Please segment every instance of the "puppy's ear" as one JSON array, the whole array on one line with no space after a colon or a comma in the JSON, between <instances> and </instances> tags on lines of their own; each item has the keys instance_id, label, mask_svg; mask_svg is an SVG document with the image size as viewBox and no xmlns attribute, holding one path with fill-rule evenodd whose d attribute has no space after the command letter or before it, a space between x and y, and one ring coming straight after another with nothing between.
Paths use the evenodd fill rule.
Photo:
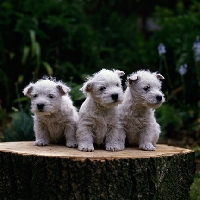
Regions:
<instances>
[{"instance_id":1,"label":"puppy's ear","mask_svg":"<svg viewBox=\"0 0 200 200\"><path fill-rule=\"evenodd\" d=\"M156 76L157 78L162 80L165 79L161 74L156 74Z\"/></svg>"},{"instance_id":2,"label":"puppy's ear","mask_svg":"<svg viewBox=\"0 0 200 200\"><path fill-rule=\"evenodd\" d=\"M138 80L139 79L137 74L133 74L135 75L131 76L128 78L128 82L129 84L136 83Z\"/></svg>"},{"instance_id":3,"label":"puppy's ear","mask_svg":"<svg viewBox=\"0 0 200 200\"><path fill-rule=\"evenodd\" d=\"M91 82L86 82L80 90L84 93L91 92L91 91L93 87L93 83Z\"/></svg>"},{"instance_id":4,"label":"puppy's ear","mask_svg":"<svg viewBox=\"0 0 200 200\"><path fill-rule=\"evenodd\" d=\"M114 74L115 73L120 77L125 75L126 74L122 71L118 70L114 70Z\"/></svg>"},{"instance_id":5,"label":"puppy's ear","mask_svg":"<svg viewBox=\"0 0 200 200\"><path fill-rule=\"evenodd\" d=\"M64 95L71 91L71 89L64 84L60 82L61 83L56 84L58 85L56 86L59 91L61 95Z\"/></svg>"},{"instance_id":6,"label":"puppy's ear","mask_svg":"<svg viewBox=\"0 0 200 200\"><path fill-rule=\"evenodd\" d=\"M24 95L29 97L30 98L31 97L31 93L33 89L34 84L32 83L29 84L29 85L25 87L23 91L22 91Z\"/></svg>"}]
</instances>

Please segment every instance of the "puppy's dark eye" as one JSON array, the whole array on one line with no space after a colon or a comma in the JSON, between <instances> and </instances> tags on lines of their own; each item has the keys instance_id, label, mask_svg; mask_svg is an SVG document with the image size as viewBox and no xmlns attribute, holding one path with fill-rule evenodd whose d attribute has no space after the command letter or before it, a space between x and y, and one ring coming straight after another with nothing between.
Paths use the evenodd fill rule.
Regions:
<instances>
[{"instance_id":1,"label":"puppy's dark eye","mask_svg":"<svg viewBox=\"0 0 200 200\"><path fill-rule=\"evenodd\" d=\"M150 86L146 86L143 88L146 92L150 90Z\"/></svg>"},{"instance_id":2,"label":"puppy's dark eye","mask_svg":"<svg viewBox=\"0 0 200 200\"><path fill-rule=\"evenodd\" d=\"M31 97L33 98L37 98L38 96L38 94L35 94Z\"/></svg>"},{"instance_id":3,"label":"puppy's dark eye","mask_svg":"<svg viewBox=\"0 0 200 200\"><path fill-rule=\"evenodd\" d=\"M53 99L55 97L51 94L47 95L49 96L49 98Z\"/></svg>"},{"instance_id":4,"label":"puppy's dark eye","mask_svg":"<svg viewBox=\"0 0 200 200\"><path fill-rule=\"evenodd\" d=\"M100 88L100 91L102 91L106 89L106 87L104 86Z\"/></svg>"},{"instance_id":5,"label":"puppy's dark eye","mask_svg":"<svg viewBox=\"0 0 200 200\"><path fill-rule=\"evenodd\" d=\"M119 87L119 83L117 83L116 86Z\"/></svg>"}]
</instances>

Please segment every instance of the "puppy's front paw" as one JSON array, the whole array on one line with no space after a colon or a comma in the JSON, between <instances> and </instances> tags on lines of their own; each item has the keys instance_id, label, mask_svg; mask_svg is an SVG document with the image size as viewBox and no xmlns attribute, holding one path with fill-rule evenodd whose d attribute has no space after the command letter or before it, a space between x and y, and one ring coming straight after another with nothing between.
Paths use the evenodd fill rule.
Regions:
<instances>
[{"instance_id":1,"label":"puppy's front paw","mask_svg":"<svg viewBox=\"0 0 200 200\"><path fill-rule=\"evenodd\" d=\"M119 143L120 147L120 150L124 150L125 148L125 142L124 141L120 141Z\"/></svg>"},{"instance_id":2,"label":"puppy's front paw","mask_svg":"<svg viewBox=\"0 0 200 200\"><path fill-rule=\"evenodd\" d=\"M76 141L67 141L66 144L67 147L72 148L76 148L78 145Z\"/></svg>"},{"instance_id":3,"label":"puppy's front paw","mask_svg":"<svg viewBox=\"0 0 200 200\"><path fill-rule=\"evenodd\" d=\"M106 150L109 151L119 151L123 150L122 145L116 145L110 144L106 144Z\"/></svg>"},{"instance_id":4,"label":"puppy's front paw","mask_svg":"<svg viewBox=\"0 0 200 200\"><path fill-rule=\"evenodd\" d=\"M147 151L154 151L157 149L150 143L143 143L145 144L141 144L140 143L139 148Z\"/></svg>"},{"instance_id":5,"label":"puppy's front paw","mask_svg":"<svg viewBox=\"0 0 200 200\"><path fill-rule=\"evenodd\" d=\"M94 148L93 144L79 144L78 146L78 150L86 152L90 152L94 151Z\"/></svg>"},{"instance_id":6,"label":"puppy's front paw","mask_svg":"<svg viewBox=\"0 0 200 200\"><path fill-rule=\"evenodd\" d=\"M34 142L34 146L46 146L49 142L42 139L39 139Z\"/></svg>"}]
</instances>

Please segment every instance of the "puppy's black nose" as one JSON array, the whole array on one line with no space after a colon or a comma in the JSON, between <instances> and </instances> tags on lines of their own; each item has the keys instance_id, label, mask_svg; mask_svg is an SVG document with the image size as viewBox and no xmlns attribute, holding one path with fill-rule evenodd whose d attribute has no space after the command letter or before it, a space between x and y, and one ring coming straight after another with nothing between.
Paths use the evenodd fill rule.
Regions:
<instances>
[{"instance_id":1,"label":"puppy's black nose","mask_svg":"<svg viewBox=\"0 0 200 200\"><path fill-rule=\"evenodd\" d=\"M42 103L38 104L37 103L37 107L39 110L43 110L44 104Z\"/></svg>"},{"instance_id":2,"label":"puppy's black nose","mask_svg":"<svg viewBox=\"0 0 200 200\"><path fill-rule=\"evenodd\" d=\"M115 93L111 95L112 99L116 101L117 99L118 101L118 95L119 94Z\"/></svg>"},{"instance_id":3,"label":"puppy's black nose","mask_svg":"<svg viewBox=\"0 0 200 200\"><path fill-rule=\"evenodd\" d=\"M159 102L160 101L162 100L162 96L161 95L157 95L156 98Z\"/></svg>"}]
</instances>

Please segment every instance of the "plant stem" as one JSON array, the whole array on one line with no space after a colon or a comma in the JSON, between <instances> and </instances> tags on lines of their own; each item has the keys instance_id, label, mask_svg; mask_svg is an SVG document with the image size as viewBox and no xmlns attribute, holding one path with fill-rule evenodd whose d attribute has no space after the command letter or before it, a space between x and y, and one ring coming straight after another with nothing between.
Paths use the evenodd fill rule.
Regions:
<instances>
[{"instance_id":1,"label":"plant stem","mask_svg":"<svg viewBox=\"0 0 200 200\"><path fill-rule=\"evenodd\" d=\"M167 77L170 89L172 90L173 86L172 88L171 80L169 75L167 63L164 55L162 55L163 60L164 64L164 65L166 72Z\"/></svg>"}]
</instances>

